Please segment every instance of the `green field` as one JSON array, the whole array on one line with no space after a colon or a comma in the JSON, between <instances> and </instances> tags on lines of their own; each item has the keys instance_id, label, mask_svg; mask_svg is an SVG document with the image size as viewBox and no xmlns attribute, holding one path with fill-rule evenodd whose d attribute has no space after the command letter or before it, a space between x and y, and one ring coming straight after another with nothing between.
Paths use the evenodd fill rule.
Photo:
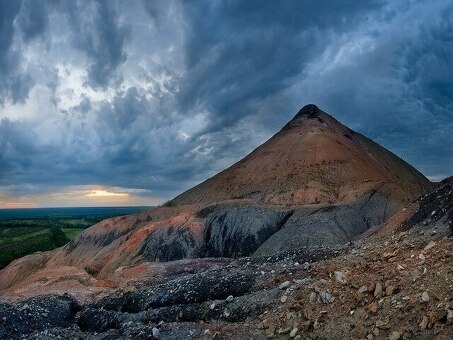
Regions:
<instances>
[{"instance_id":1,"label":"green field","mask_svg":"<svg viewBox=\"0 0 453 340\"><path fill-rule=\"evenodd\" d=\"M26 227L0 227L0 268L3 268L15 259L38 251L45 251L54 249L67 243L81 232L84 229L78 228L61 229L56 227Z\"/></svg>"},{"instance_id":2,"label":"green field","mask_svg":"<svg viewBox=\"0 0 453 340\"><path fill-rule=\"evenodd\" d=\"M150 207L71 207L67 208L50 208L0 209L0 269L6 266L15 259L39 251L46 251L54 249L67 243L73 239L85 229L107 218L126 215L149 209Z\"/></svg>"},{"instance_id":3,"label":"green field","mask_svg":"<svg viewBox=\"0 0 453 340\"><path fill-rule=\"evenodd\" d=\"M99 221L89 221L82 219L52 218L29 218L25 219L15 218L11 219L10 218L0 219L0 269L4 267L17 258L39 251L46 251L55 249L67 243L74 238L86 228Z\"/></svg>"}]
</instances>

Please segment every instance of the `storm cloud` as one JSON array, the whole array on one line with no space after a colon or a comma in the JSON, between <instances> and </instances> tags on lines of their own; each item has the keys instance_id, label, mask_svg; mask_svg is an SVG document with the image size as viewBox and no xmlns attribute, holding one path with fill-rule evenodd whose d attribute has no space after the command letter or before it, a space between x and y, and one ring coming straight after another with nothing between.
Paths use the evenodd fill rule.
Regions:
<instances>
[{"instance_id":1,"label":"storm cloud","mask_svg":"<svg viewBox=\"0 0 453 340\"><path fill-rule=\"evenodd\" d=\"M354 129L374 139L408 161L430 178L438 180L453 174L453 6L450 0L425 1L195 1L96 1L34 0L12 1L0 0L0 195L3 199L62 191L65 187L98 185L126 189L138 196L167 199L203 180L239 159L275 133L305 104L314 103Z\"/></svg>"}]
</instances>

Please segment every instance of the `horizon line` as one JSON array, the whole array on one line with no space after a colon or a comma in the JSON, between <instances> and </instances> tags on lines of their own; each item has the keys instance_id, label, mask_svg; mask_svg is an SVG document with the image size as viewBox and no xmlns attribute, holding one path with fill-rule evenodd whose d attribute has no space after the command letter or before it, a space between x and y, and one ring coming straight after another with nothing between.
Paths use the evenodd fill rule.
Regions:
<instances>
[{"instance_id":1,"label":"horizon line","mask_svg":"<svg viewBox=\"0 0 453 340\"><path fill-rule=\"evenodd\" d=\"M0 210L15 209L19 210L24 209L51 209L72 208L122 208L143 207L156 207L159 205L123 205L121 206L37 206L29 207L31 206L25 207L4 207L0 206Z\"/></svg>"}]
</instances>

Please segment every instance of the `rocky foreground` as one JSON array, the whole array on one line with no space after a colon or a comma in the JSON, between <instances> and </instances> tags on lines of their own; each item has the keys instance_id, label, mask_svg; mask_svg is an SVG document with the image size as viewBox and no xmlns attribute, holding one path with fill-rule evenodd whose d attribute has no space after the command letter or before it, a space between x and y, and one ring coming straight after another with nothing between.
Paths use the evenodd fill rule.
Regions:
<instances>
[{"instance_id":1,"label":"rocky foreground","mask_svg":"<svg viewBox=\"0 0 453 340\"><path fill-rule=\"evenodd\" d=\"M67 294L34 297L30 299L0 304L0 339L267 339L344 339L354 338L363 339L451 339L453 332L453 185L450 181L429 195L424 196L380 226L371 229L360 239L343 246L332 247L302 248L269 256L234 259L212 258L176 261L168 263L165 271L89 301L81 301Z\"/></svg>"}]
</instances>

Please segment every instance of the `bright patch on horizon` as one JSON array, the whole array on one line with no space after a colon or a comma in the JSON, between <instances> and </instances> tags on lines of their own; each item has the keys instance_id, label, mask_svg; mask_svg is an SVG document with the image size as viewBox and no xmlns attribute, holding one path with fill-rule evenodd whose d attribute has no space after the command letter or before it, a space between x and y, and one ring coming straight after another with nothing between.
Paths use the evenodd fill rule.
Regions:
<instances>
[{"instance_id":1,"label":"bright patch on horizon","mask_svg":"<svg viewBox=\"0 0 453 340\"><path fill-rule=\"evenodd\" d=\"M3 208L30 208L37 207L37 204L33 202L16 202L0 201L0 209Z\"/></svg>"},{"instance_id":2,"label":"bright patch on horizon","mask_svg":"<svg viewBox=\"0 0 453 340\"><path fill-rule=\"evenodd\" d=\"M17 196L12 193L8 192L8 188L0 187L0 209L5 208L23 208L46 207L75 207L98 206L155 206L163 203L163 200L152 196L150 191L134 188L93 185L78 185L58 188L52 192L46 193L39 193L22 196ZM2 194L3 189L6 193Z\"/></svg>"},{"instance_id":3,"label":"bright patch on horizon","mask_svg":"<svg viewBox=\"0 0 453 340\"><path fill-rule=\"evenodd\" d=\"M111 192L104 190L93 190L84 196L89 197L127 197L130 196L126 193L117 193Z\"/></svg>"}]
</instances>

